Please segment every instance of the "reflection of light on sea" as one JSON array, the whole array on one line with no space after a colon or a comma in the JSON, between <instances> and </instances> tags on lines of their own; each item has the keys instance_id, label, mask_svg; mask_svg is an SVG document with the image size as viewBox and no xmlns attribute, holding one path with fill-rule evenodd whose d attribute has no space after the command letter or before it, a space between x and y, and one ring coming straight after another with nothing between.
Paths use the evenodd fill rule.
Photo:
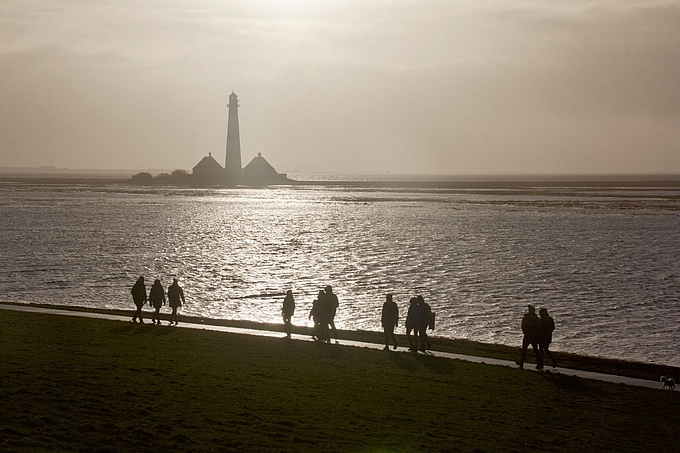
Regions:
<instances>
[{"instance_id":1,"label":"reflection of light on sea","mask_svg":"<svg viewBox=\"0 0 680 453\"><path fill-rule=\"evenodd\" d=\"M410 296L422 293L437 313L437 335L517 345L520 339L519 320L528 303L548 307L557 322L554 349L680 364L680 358L672 345L680 341L676 327L680 319L678 278L671 277L679 251L677 196L672 190L629 192L621 199L615 191L589 189L587 195L531 192L467 191L303 187L254 189L107 188L38 187L3 192L8 200L0 208L0 247L13 253L0 255L0 290L4 299L130 309L129 287L138 275L145 275L149 283L159 277L166 287L177 276L188 294L184 314L279 323L283 292L293 289L298 304L293 324L310 325L307 316L318 290L331 283L341 302L336 324L341 328L379 330L380 309L386 293L393 292L400 309L402 327ZM654 206L643 210L620 209L631 202L636 206Z\"/></svg>"}]
</instances>

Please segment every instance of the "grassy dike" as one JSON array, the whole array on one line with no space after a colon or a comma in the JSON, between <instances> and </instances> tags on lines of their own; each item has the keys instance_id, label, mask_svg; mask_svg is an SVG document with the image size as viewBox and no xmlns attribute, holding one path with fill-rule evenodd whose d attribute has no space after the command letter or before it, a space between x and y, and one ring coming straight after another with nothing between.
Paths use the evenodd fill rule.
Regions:
<instances>
[{"instance_id":1,"label":"grassy dike","mask_svg":"<svg viewBox=\"0 0 680 453\"><path fill-rule=\"evenodd\" d=\"M177 328L1 310L0 319L0 451L296 451L381 452L512 451L678 451L677 433L680 426L679 393L597 382L550 373L541 373L412 354Z\"/></svg>"}]
</instances>

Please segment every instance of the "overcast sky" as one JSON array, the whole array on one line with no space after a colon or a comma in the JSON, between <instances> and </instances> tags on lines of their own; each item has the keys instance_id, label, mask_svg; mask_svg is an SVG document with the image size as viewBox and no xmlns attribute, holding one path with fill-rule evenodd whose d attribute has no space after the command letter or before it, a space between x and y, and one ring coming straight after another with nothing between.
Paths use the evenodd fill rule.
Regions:
<instances>
[{"instance_id":1,"label":"overcast sky","mask_svg":"<svg viewBox=\"0 0 680 453\"><path fill-rule=\"evenodd\" d=\"M52 166L88 169L190 169L208 152L224 163L228 95L233 91L239 96L242 158L244 165L259 152L281 172L478 174L497 173L680 173L680 1L482 0L244 0L0 0L0 166Z\"/></svg>"}]
</instances>

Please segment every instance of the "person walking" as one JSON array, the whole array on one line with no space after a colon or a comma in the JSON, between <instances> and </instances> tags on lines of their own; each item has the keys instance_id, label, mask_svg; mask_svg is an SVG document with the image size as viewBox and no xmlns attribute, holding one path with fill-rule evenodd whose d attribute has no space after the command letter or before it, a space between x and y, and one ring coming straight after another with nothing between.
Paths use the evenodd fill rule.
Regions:
<instances>
[{"instance_id":1,"label":"person walking","mask_svg":"<svg viewBox=\"0 0 680 453\"><path fill-rule=\"evenodd\" d=\"M393 300L393 294L386 294L386 302L383 304L381 316L381 323L384 330L385 342L384 350L389 350L390 342L393 344L393 349L396 350L398 346L396 335L394 333L395 328L398 326L398 306Z\"/></svg>"},{"instance_id":2,"label":"person walking","mask_svg":"<svg viewBox=\"0 0 680 453\"><path fill-rule=\"evenodd\" d=\"M336 344L338 338L337 334L337 330L334 321L339 303L337 296L333 293L332 288L329 284L325 289L325 300L326 304L325 304L327 319L328 324L326 328L332 331L332 335L336 340ZM330 336L330 332L327 339L327 342L330 342L331 334Z\"/></svg>"},{"instance_id":3,"label":"person walking","mask_svg":"<svg viewBox=\"0 0 680 453\"><path fill-rule=\"evenodd\" d=\"M183 289L179 286L178 281L175 277L172 284L169 287L167 293L168 300L169 306L173 309L170 318L170 325L178 324L177 315L177 311L179 307L186 303L184 294Z\"/></svg>"},{"instance_id":4,"label":"person walking","mask_svg":"<svg viewBox=\"0 0 680 453\"><path fill-rule=\"evenodd\" d=\"M419 328L423 322L423 318L422 307L420 306L416 297L412 297L409 302L410 303L405 324L408 341L410 346L409 350L416 353L418 350L419 336L420 330ZM413 337L411 336L411 332L413 332Z\"/></svg>"},{"instance_id":5,"label":"person walking","mask_svg":"<svg viewBox=\"0 0 680 453\"><path fill-rule=\"evenodd\" d=\"M517 363L522 370L527 353L528 347L531 344L537 361L536 369L543 369L542 356L538 347L539 325L539 319L535 312L535 307L531 305L528 305L528 312L523 317L521 325L521 328L524 335L523 339L520 359Z\"/></svg>"},{"instance_id":6,"label":"person walking","mask_svg":"<svg viewBox=\"0 0 680 453\"><path fill-rule=\"evenodd\" d=\"M431 345L429 338L427 334L427 329L430 323L430 319L432 316L432 311L430 305L424 301L422 294L417 296L418 303L421 307L423 316L422 324L418 327L419 331L420 341L420 350L424 352L424 351L429 350Z\"/></svg>"},{"instance_id":7,"label":"person walking","mask_svg":"<svg viewBox=\"0 0 680 453\"><path fill-rule=\"evenodd\" d=\"M140 276L132 287L131 292L134 302L136 306L136 310L132 319L132 323L137 323L137 319L139 319L139 323L142 324L144 323L142 317L142 308L147 300L147 295L143 276Z\"/></svg>"},{"instance_id":8,"label":"person walking","mask_svg":"<svg viewBox=\"0 0 680 453\"><path fill-rule=\"evenodd\" d=\"M313 320L314 325L312 338L318 341L322 341L326 340L327 334L327 324L324 315L324 310L323 306L325 303L325 291L320 290L316 299L314 299L308 318Z\"/></svg>"},{"instance_id":9,"label":"person walking","mask_svg":"<svg viewBox=\"0 0 680 453\"><path fill-rule=\"evenodd\" d=\"M160 316L160 308L164 305L166 301L165 294L164 290L159 279L156 279L153 284L150 290L149 295L149 302L155 310L154 315L153 313L152 321L154 324L161 325Z\"/></svg>"},{"instance_id":10,"label":"person walking","mask_svg":"<svg viewBox=\"0 0 680 453\"><path fill-rule=\"evenodd\" d=\"M291 338L292 326L291 319L294 313L295 307L295 302L293 296L292 290L288 290L284 299L282 309L282 313L283 321L287 338Z\"/></svg>"},{"instance_id":11,"label":"person walking","mask_svg":"<svg viewBox=\"0 0 680 453\"><path fill-rule=\"evenodd\" d=\"M550 317L546 308L541 308L539 311L539 321L538 338L539 352L544 360L546 354L551 360L553 368L556 368L556 359L549 349L552 339L552 333L555 329L554 319Z\"/></svg>"}]
</instances>

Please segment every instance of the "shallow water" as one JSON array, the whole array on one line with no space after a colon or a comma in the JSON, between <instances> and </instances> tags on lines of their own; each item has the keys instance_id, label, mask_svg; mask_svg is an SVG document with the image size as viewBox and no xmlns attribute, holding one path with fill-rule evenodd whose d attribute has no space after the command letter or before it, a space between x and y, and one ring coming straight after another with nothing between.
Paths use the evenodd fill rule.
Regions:
<instances>
[{"instance_id":1,"label":"shallow water","mask_svg":"<svg viewBox=\"0 0 680 453\"><path fill-rule=\"evenodd\" d=\"M15 185L0 184L0 296L1 300L112 308L131 308L130 286L143 274L148 283L159 277L165 286L178 276L188 298L183 314L279 323L283 292L292 288L298 304L293 324L306 325L311 302L318 290L331 283L341 302L336 321L339 328L379 330L380 309L386 292L392 292L404 316L409 296L421 293L437 313L436 335L515 345L521 341L519 323L528 303L547 308L555 319L554 350L680 366L679 335L680 309L680 191L668 188L622 189L572 188L492 190L433 190L332 187L327 186L214 189Z\"/></svg>"}]
</instances>

